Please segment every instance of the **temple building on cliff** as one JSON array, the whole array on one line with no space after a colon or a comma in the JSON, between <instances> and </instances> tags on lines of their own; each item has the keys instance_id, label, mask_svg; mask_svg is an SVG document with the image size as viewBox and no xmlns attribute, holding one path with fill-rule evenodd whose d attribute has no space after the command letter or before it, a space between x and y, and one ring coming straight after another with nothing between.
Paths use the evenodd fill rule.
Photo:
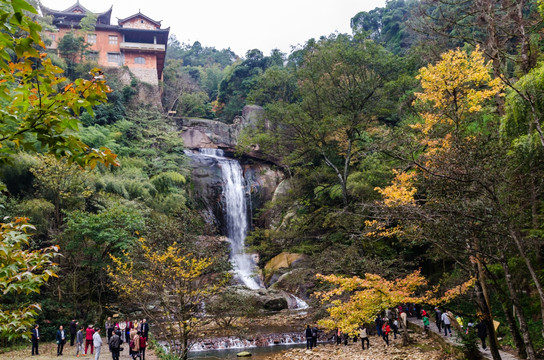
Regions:
<instances>
[{"instance_id":1,"label":"temple building on cliff","mask_svg":"<svg viewBox=\"0 0 544 360\"><path fill-rule=\"evenodd\" d=\"M96 61L100 67L106 68L126 66L136 77L142 81L155 85L161 80L164 66L169 32L169 28L161 29L161 22L152 19L139 12L124 19L118 19L118 25L110 24L112 6L106 12L96 14L96 23L94 31L83 34L85 40L89 45L88 52L86 56L87 60ZM80 4L78 0L74 5L63 11L52 10L40 4L41 13L45 16L51 16L55 31L44 31L51 40L51 44L47 48L54 50L58 48L58 44L62 37L73 29L78 29L83 18L92 13Z\"/></svg>"}]
</instances>

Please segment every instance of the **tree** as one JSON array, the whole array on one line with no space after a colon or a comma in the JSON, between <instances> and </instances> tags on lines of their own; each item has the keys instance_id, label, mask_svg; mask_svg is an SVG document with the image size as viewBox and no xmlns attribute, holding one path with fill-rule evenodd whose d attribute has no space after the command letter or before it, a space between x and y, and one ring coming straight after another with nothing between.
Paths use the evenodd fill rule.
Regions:
<instances>
[{"instance_id":1,"label":"tree","mask_svg":"<svg viewBox=\"0 0 544 360\"><path fill-rule=\"evenodd\" d=\"M522 235L514 208L517 178L509 178L508 160L504 146L498 140L498 116L493 113L492 102L501 92L503 86L500 79L491 77L492 63L486 61L477 47L471 54L461 50L453 50L443 54L439 63L421 69L419 77L424 92L416 94L422 122L411 125L416 131L415 139L419 144L419 149L410 148L411 155L406 160L422 174L419 180L423 198L410 210L411 224L417 224L418 236L425 236L443 252L450 255L463 270L477 279L475 286L476 302L490 333L490 348L494 359L500 358L492 321L491 295L488 286L490 274L488 264L496 260L508 272L505 260L500 258L505 254L504 238L518 248L519 253L526 263L540 298L541 290L539 280L535 275L520 239ZM523 313L516 309L528 356L533 359L534 353ZM514 285L510 282L505 293L515 308L519 301ZM516 320L507 311L508 322L514 337L517 332ZM500 291L504 290L492 279Z\"/></svg>"},{"instance_id":2,"label":"tree","mask_svg":"<svg viewBox=\"0 0 544 360\"><path fill-rule=\"evenodd\" d=\"M162 250L153 250L144 239L140 239L137 245L137 250L131 254L126 254L125 258L111 256L114 265L108 267L108 272L112 280L113 285L112 289L118 292L120 297L127 303L138 307L147 317L151 319L168 342L170 352L182 359L187 359L189 350L194 343L200 328L209 321L203 312L202 303L219 292L226 283L227 278L220 275L209 274L209 270L213 264L213 260L209 258L198 258L192 254L184 252L182 248L175 243Z\"/></svg>"},{"instance_id":3,"label":"tree","mask_svg":"<svg viewBox=\"0 0 544 360\"><path fill-rule=\"evenodd\" d=\"M0 17L4 20L0 25L0 79L0 99L1 109L0 142L1 146L0 160L5 160L18 149L48 152L57 156L65 156L81 165L95 166L99 162L109 165L116 165L115 156L107 148L91 149L80 140L75 133L79 129L77 117L83 108L92 113L92 107L106 101L109 89L104 80L97 76L98 69L93 70L91 80L78 79L70 83L66 83L67 79L61 75L63 70L53 65L45 53L40 53L37 48L45 48L39 34L40 26L26 15L25 11L36 13L36 10L23 0L12 1L2 0L0 4Z\"/></svg>"},{"instance_id":4,"label":"tree","mask_svg":"<svg viewBox=\"0 0 544 360\"><path fill-rule=\"evenodd\" d=\"M331 290L319 292L315 295L322 302L326 302L332 299L331 306L326 309L330 317L320 321L320 325L332 330L338 328L343 332L354 336L362 324L371 323L376 316L387 309L395 308L399 305L410 303L422 303L439 304L444 303L465 292L473 285L474 280L472 279L447 292L443 297L434 299L432 297L433 293L429 291L418 295L417 290L427 285L427 281L417 270L403 278L399 278L391 281L375 274L365 274L365 278L353 277L342 277L334 275L325 276L318 273L317 277L333 286ZM404 346L410 342L406 325L401 320L400 325L405 328L403 334Z\"/></svg>"},{"instance_id":5,"label":"tree","mask_svg":"<svg viewBox=\"0 0 544 360\"><path fill-rule=\"evenodd\" d=\"M395 57L374 42L361 36L333 35L318 41L310 40L303 49L302 60L293 66L294 76L298 83L296 102L288 103L281 99L266 106L267 110L267 123L259 130L271 137L272 149L259 142L262 152L281 154L284 166L313 161L318 157L331 169L337 180L335 191L346 207L349 203L348 180L352 165L360 160L369 148L373 133L379 133L378 114L379 99L388 95L384 92L385 86L395 73L394 65ZM273 82L276 77L271 73L266 76ZM258 92L254 92L255 99L259 96ZM288 79L283 81L288 87Z\"/></svg>"},{"instance_id":6,"label":"tree","mask_svg":"<svg viewBox=\"0 0 544 360\"><path fill-rule=\"evenodd\" d=\"M115 154L106 148L92 149L81 141L77 135L79 122L77 118L83 108L91 113L94 105L104 102L109 89L98 73L98 69L93 70L91 80L78 79L70 83L61 75L63 70L53 65L48 56L37 49L45 47L39 33L42 28L26 14L35 14L36 10L24 0L0 0L0 112L0 161L7 161L20 150L49 153L59 157L65 157L83 166L95 167L98 162L108 165L117 165ZM13 223L3 224L0 245L2 252L0 278L2 295L1 323L1 333L10 340L22 336L27 336L26 330L31 323L31 319L40 309L38 304L27 305L17 298L17 294L39 292L40 287L54 274L51 268L53 255L58 251L58 247L35 250L26 249L28 242L26 232L30 226L19 218ZM13 295L14 299L9 309L5 308L7 302Z\"/></svg>"},{"instance_id":7,"label":"tree","mask_svg":"<svg viewBox=\"0 0 544 360\"><path fill-rule=\"evenodd\" d=\"M70 209L84 208L85 200L91 196L93 192L91 186L89 174L76 165L68 163L66 159L58 160L51 156L41 156L39 165L35 166L30 169L35 178L35 185L42 197L50 201L54 206L54 218L53 229L57 232L61 227L63 223L63 211Z\"/></svg>"},{"instance_id":8,"label":"tree","mask_svg":"<svg viewBox=\"0 0 544 360\"><path fill-rule=\"evenodd\" d=\"M59 251L58 245L38 250L28 249L29 243L29 232L35 228L27 222L26 218L17 218L12 222L0 224L0 291L3 295L0 305L0 337L10 341L20 337L29 338L29 329L41 308L39 303L30 303L20 294L40 293L40 287L46 283L51 276L56 277L53 259Z\"/></svg>"}]
</instances>

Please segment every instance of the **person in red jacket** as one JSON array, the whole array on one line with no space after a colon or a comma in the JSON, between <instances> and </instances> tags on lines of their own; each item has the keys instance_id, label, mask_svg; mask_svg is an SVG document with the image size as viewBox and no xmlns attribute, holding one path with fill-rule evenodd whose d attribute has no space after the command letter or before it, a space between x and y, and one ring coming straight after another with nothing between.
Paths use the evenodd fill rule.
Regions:
<instances>
[{"instance_id":1,"label":"person in red jacket","mask_svg":"<svg viewBox=\"0 0 544 360\"><path fill-rule=\"evenodd\" d=\"M91 349L91 353L92 355L94 351L93 336L95 331L94 330L92 326L93 325L88 325L88 328L86 329L85 346L85 355L87 355L87 351L90 344Z\"/></svg>"},{"instance_id":2,"label":"person in red jacket","mask_svg":"<svg viewBox=\"0 0 544 360\"><path fill-rule=\"evenodd\" d=\"M391 329L388 323L389 322L384 322L382 329L382 335L384 342L385 340L386 346L389 346L389 342L388 335L390 333Z\"/></svg>"},{"instance_id":3,"label":"person in red jacket","mask_svg":"<svg viewBox=\"0 0 544 360\"><path fill-rule=\"evenodd\" d=\"M140 354L141 360L145 360L145 352L147 344L147 338L143 336L145 335L142 333L141 332L140 339Z\"/></svg>"}]
</instances>

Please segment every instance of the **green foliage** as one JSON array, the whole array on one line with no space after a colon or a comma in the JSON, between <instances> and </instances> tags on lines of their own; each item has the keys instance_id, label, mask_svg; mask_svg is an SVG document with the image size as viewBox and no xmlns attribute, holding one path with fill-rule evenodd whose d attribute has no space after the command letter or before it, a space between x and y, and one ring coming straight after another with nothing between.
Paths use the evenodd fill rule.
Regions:
<instances>
[{"instance_id":1,"label":"green foliage","mask_svg":"<svg viewBox=\"0 0 544 360\"><path fill-rule=\"evenodd\" d=\"M544 64L542 64L531 71L516 82L516 91L510 90L506 96L505 115L501 124L501 135L506 139L512 140L517 137L528 134L533 134L539 131L540 122L544 115ZM533 108L535 117L533 117Z\"/></svg>"},{"instance_id":2,"label":"green foliage","mask_svg":"<svg viewBox=\"0 0 544 360\"><path fill-rule=\"evenodd\" d=\"M0 338L10 341L21 337L29 339L29 328L33 324L34 318L41 309L40 303L30 303L27 296L32 293L39 293L42 286L53 276L57 276L53 269L54 265L53 259L59 250L57 246L50 247L39 250L28 250L29 240L29 232L34 228L23 218L18 218L10 223L2 223L0 231L0 291L3 295L0 305Z\"/></svg>"},{"instance_id":3,"label":"green foliage","mask_svg":"<svg viewBox=\"0 0 544 360\"><path fill-rule=\"evenodd\" d=\"M258 309L255 298L249 295L230 290L226 290L219 295L215 297L207 304L206 309L214 318L214 321L223 329L233 327L239 318L250 318L256 315Z\"/></svg>"},{"instance_id":4,"label":"green foliage","mask_svg":"<svg viewBox=\"0 0 544 360\"><path fill-rule=\"evenodd\" d=\"M415 10L418 5L418 1L412 0L393 0L386 2L385 7L381 8L376 8L368 12L364 11L357 14L351 19L351 28L354 33L360 32L368 34L369 37L385 47L392 52L396 54L406 53L410 49L413 44L414 34L409 31L407 26L408 20L412 17L411 12Z\"/></svg>"},{"instance_id":5,"label":"green foliage","mask_svg":"<svg viewBox=\"0 0 544 360\"><path fill-rule=\"evenodd\" d=\"M216 109L216 113L222 121L229 123L233 121L234 117L240 115L244 105L246 105L246 98L252 89L256 88L260 76L268 68L274 66L283 66L283 55L277 51L273 51L270 57L266 57L259 49L253 49L246 52L246 58L243 62L236 63L226 70L225 78L220 82L217 100Z\"/></svg>"},{"instance_id":6,"label":"green foliage","mask_svg":"<svg viewBox=\"0 0 544 360\"><path fill-rule=\"evenodd\" d=\"M226 66L230 65L237 59L237 55L229 49L218 50L212 47L204 47L197 41L192 45L180 43L174 35L170 36L168 44L167 59L174 59L181 60L185 66L198 66L207 67L217 65L221 68L225 68Z\"/></svg>"}]
</instances>

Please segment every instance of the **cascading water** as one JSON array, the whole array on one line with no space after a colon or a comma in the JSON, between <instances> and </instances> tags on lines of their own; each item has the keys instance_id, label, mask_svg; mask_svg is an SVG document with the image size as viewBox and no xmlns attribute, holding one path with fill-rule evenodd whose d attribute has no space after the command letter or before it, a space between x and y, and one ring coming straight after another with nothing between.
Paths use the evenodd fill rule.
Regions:
<instances>
[{"instance_id":1,"label":"cascading water","mask_svg":"<svg viewBox=\"0 0 544 360\"><path fill-rule=\"evenodd\" d=\"M221 171L221 196L223 200L226 234L230 244L230 258L236 278L252 290L260 289L264 287L256 272L257 267L251 255L245 253L245 240L249 227L248 214L249 216L248 205L250 197L246 196L248 188L239 162L234 159L227 158L222 150L218 149L207 148L205 149L199 149L198 153L186 151L187 155L195 160L202 166L219 167ZM294 295L290 294L291 300L289 308L303 310L308 308L308 304Z\"/></svg>"},{"instance_id":2,"label":"cascading water","mask_svg":"<svg viewBox=\"0 0 544 360\"><path fill-rule=\"evenodd\" d=\"M231 248L230 258L236 275L246 286L252 289L258 289L263 287L260 280L255 275L256 265L250 255L246 254L245 249L245 240L249 226L246 196L246 183L242 173L242 169L238 161L224 157L224 152L219 149L200 149L199 153L204 156L215 158L221 170L224 183L223 194L225 205L226 229Z\"/></svg>"}]
</instances>

